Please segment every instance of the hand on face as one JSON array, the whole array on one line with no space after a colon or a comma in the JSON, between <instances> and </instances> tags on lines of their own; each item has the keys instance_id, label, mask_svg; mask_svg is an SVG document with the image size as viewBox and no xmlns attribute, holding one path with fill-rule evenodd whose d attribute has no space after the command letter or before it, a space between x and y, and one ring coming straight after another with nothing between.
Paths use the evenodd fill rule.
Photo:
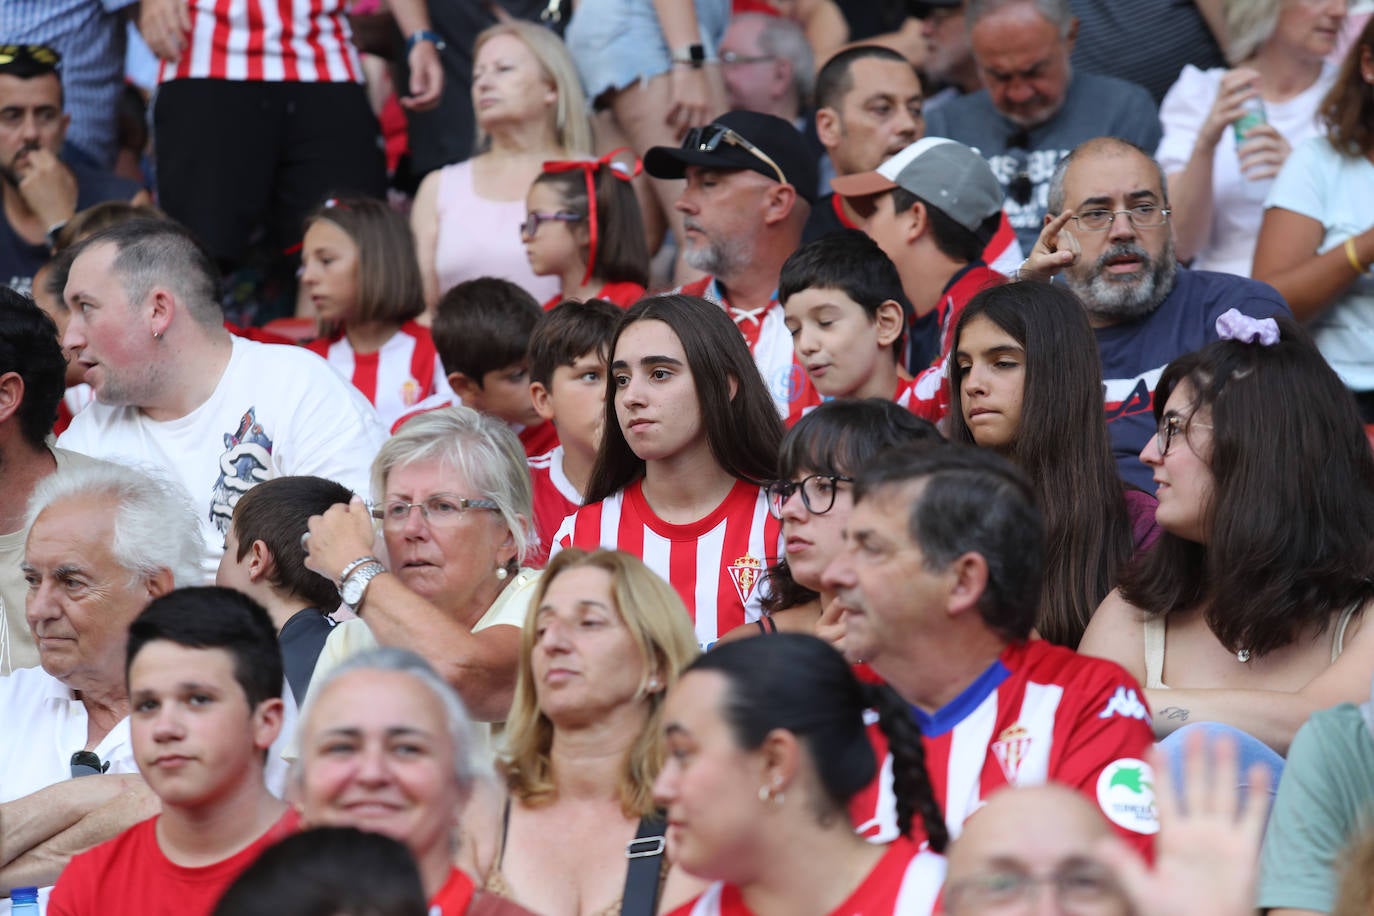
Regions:
<instances>
[{"instance_id":1,"label":"hand on face","mask_svg":"<svg viewBox=\"0 0 1374 916\"><path fill-rule=\"evenodd\" d=\"M69 219L76 211L77 195L77 183L74 175L54 154L43 148L33 148L26 153L27 166L18 175L18 190L31 210L37 215L45 228Z\"/></svg>"}]
</instances>

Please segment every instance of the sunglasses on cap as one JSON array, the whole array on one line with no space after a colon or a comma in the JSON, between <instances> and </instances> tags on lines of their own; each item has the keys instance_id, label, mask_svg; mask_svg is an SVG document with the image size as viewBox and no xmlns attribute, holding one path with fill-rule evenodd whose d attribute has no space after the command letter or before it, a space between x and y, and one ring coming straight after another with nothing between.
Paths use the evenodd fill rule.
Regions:
<instances>
[{"instance_id":1,"label":"sunglasses on cap","mask_svg":"<svg viewBox=\"0 0 1374 916\"><path fill-rule=\"evenodd\" d=\"M686 133L681 148L685 150L697 150L703 152L713 152L723 144L739 147L766 165L772 170L780 184L790 184L782 170L773 159L753 144L733 130L720 124L713 123L708 125L692 128Z\"/></svg>"}]
</instances>

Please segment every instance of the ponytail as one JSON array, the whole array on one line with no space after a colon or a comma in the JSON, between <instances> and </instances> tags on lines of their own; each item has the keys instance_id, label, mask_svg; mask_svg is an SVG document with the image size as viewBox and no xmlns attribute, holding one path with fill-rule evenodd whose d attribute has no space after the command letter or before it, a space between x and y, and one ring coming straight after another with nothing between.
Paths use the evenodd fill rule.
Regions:
<instances>
[{"instance_id":1,"label":"ponytail","mask_svg":"<svg viewBox=\"0 0 1374 916\"><path fill-rule=\"evenodd\" d=\"M923 735L905 702L887 685L869 685L867 689L869 703L879 713L879 727L886 737L893 760L893 781L899 832L904 836L910 835L914 816L919 814L925 830L930 848L937 853L943 853L949 843L948 829L925 766Z\"/></svg>"}]
</instances>

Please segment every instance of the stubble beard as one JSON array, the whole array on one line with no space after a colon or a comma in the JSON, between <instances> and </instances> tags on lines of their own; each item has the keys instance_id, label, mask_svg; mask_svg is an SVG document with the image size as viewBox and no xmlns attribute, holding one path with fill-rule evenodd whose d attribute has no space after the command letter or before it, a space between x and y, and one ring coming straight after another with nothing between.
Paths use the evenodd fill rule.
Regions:
<instances>
[{"instance_id":1,"label":"stubble beard","mask_svg":"<svg viewBox=\"0 0 1374 916\"><path fill-rule=\"evenodd\" d=\"M1175 283L1177 267L1173 240L1170 236L1160 257L1155 260L1137 243L1125 243L1112 246L1100 256L1085 276L1067 270L1064 275L1066 284L1083 302L1088 311L1095 316L1116 323L1140 318L1155 310L1171 292ZM1115 279L1105 270L1106 260L1128 254L1141 260L1142 268L1140 275L1127 279Z\"/></svg>"}]
</instances>

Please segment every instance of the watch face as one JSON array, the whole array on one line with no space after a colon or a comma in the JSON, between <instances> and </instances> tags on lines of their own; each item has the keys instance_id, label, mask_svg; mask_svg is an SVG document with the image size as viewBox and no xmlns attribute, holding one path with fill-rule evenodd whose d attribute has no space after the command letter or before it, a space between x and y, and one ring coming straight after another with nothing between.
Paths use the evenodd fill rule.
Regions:
<instances>
[{"instance_id":1,"label":"watch face","mask_svg":"<svg viewBox=\"0 0 1374 916\"><path fill-rule=\"evenodd\" d=\"M345 584L341 591L341 595L343 602L351 607L356 605L362 596L363 592L363 588L367 581L355 573Z\"/></svg>"}]
</instances>

